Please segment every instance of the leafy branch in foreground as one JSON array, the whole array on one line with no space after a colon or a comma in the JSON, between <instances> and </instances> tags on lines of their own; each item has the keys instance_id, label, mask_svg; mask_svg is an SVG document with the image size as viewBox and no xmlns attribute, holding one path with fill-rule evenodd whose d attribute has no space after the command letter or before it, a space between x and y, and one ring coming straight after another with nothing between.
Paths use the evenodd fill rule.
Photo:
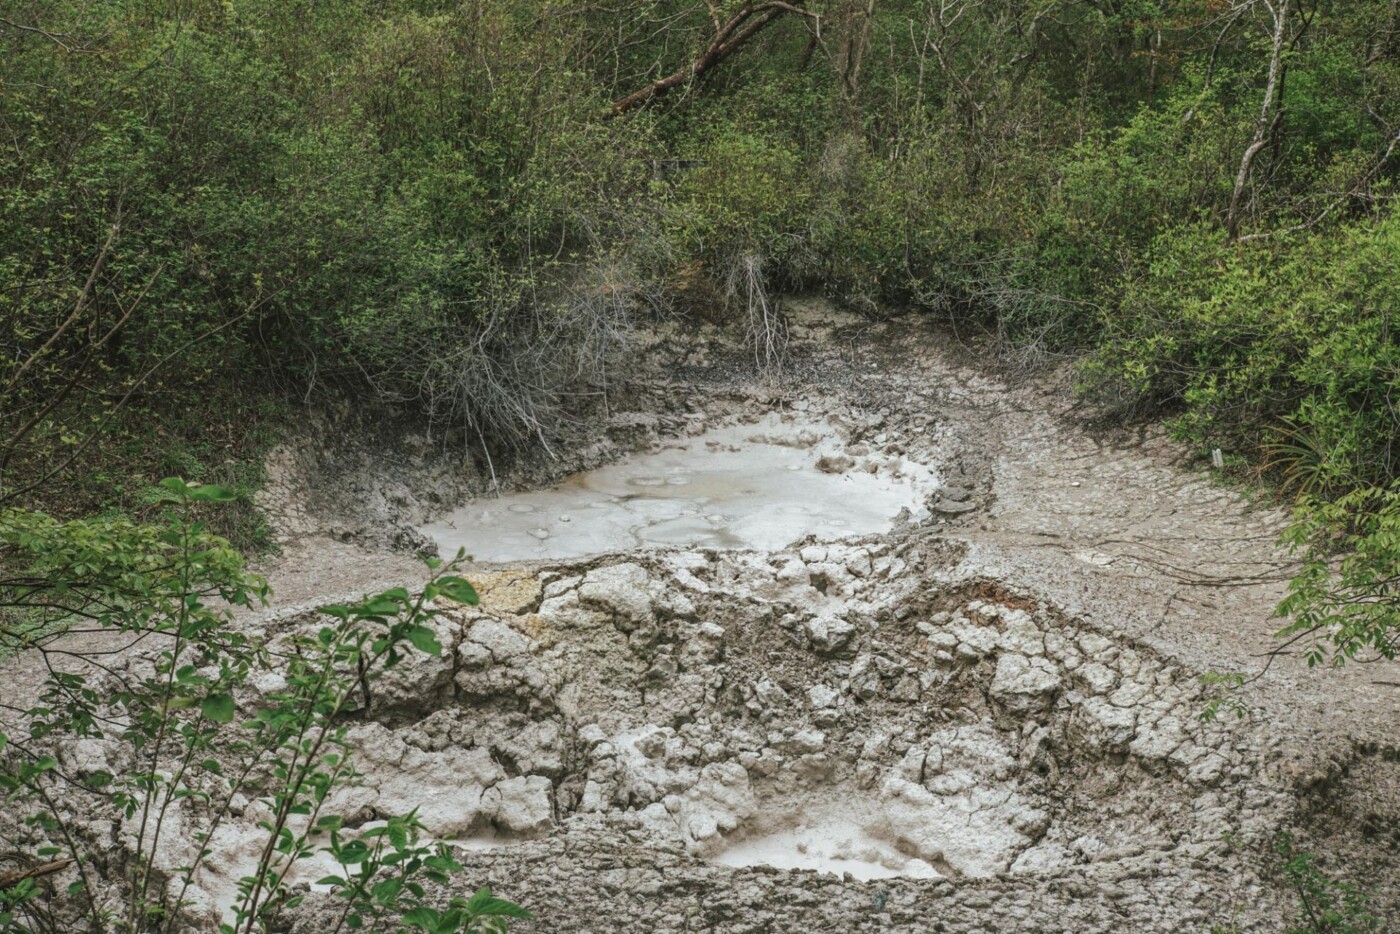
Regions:
<instances>
[{"instance_id":1,"label":"leafy branch in foreground","mask_svg":"<svg viewBox=\"0 0 1400 934\"><path fill-rule=\"evenodd\" d=\"M1370 896L1353 883L1331 877L1318 868L1313 853L1296 850L1291 834L1280 833L1275 841L1275 850L1282 863L1281 871L1285 880L1298 897L1298 924L1289 928L1287 934L1363 934L1380 930L1380 920L1369 911Z\"/></svg>"},{"instance_id":2,"label":"leafy branch in foreground","mask_svg":"<svg viewBox=\"0 0 1400 934\"><path fill-rule=\"evenodd\" d=\"M432 934L456 934L461 931L491 934L507 930L509 919L528 919L530 914L513 903L493 896L489 888L481 888L469 899L454 897L445 908L435 908L425 903L425 889L420 880L449 885L450 873L462 870L445 844L425 845L418 840L420 827L414 814L390 820L347 841L342 840L338 819L327 823L331 837L327 850L346 871L343 876L329 876L318 881L330 887L346 902L337 919L335 931L346 925L358 929L368 917L380 921L398 916L398 931L423 931Z\"/></svg>"},{"instance_id":3,"label":"leafy branch in foreground","mask_svg":"<svg viewBox=\"0 0 1400 934\"><path fill-rule=\"evenodd\" d=\"M1309 667L1395 659L1400 645L1400 490L1365 486L1330 499L1307 491L1301 496L1291 525L1284 531L1283 542L1302 561L1289 583L1287 595L1276 608L1276 615L1290 620L1276 635L1282 640L1267 653L1268 665L1250 676L1236 672L1207 674L1200 679L1212 695L1201 717L1214 720L1224 708L1242 717L1248 712L1239 695L1240 689L1263 676L1275 659L1300 645Z\"/></svg>"},{"instance_id":4,"label":"leafy branch in foreground","mask_svg":"<svg viewBox=\"0 0 1400 934\"><path fill-rule=\"evenodd\" d=\"M1299 849L1292 834L1282 830L1269 840L1258 841L1259 854L1270 874L1275 874L1297 899L1294 912L1282 930L1287 934L1372 934L1383 929L1381 920L1371 910L1372 895L1361 886L1319 866L1313 853ZM1211 934L1239 934L1240 929L1233 921L1212 924ZM1228 833L1223 840L1231 848L1242 847L1241 841Z\"/></svg>"},{"instance_id":5,"label":"leafy branch in foreground","mask_svg":"<svg viewBox=\"0 0 1400 934\"><path fill-rule=\"evenodd\" d=\"M325 810L333 792L356 778L343 715L370 699L375 680L413 651L442 652L430 623L439 614L438 599L474 605L478 598L468 581L451 573L456 562L429 561L431 577L419 594L397 587L353 605L323 607L324 626L278 639L255 639L234 625L233 609L265 602L267 584L244 569L241 557L194 518L199 507L233 498L218 487L166 480L163 522L147 526L106 518L60 522L42 514L13 510L0 514L0 555L11 572L0 586L0 638L42 665L46 677L32 705L4 708L6 733L0 733L0 788L3 830L33 865L0 878L0 931L30 934L76 930L173 934L221 913L224 934L251 934L276 930L304 896L293 891L298 863L319 852L330 855L342 873L320 881L346 901L332 932L373 922L400 930L495 931L524 911L487 893L436 907L424 883L450 884L449 874L460 869L446 845L420 842L420 827L413 813L355 829ZM261 839L239 882L233 905L214 905L200 891L214 858L246 844ZM12 611L41 614L46 626L11 626ZM269 676L276 689L254 691L253 675ZM242 814L260 814L256 831L237 825Z\"/></svg>"},{"instance_id":6,"label":"leafy branch in foreground","mask_svg":"<svg viewBox=\"0 0 1400 934\"><path fill-rule=\"evenodd\" d=\"M1290 583L1288 596L1280 605L1277 612L1293 621L1279 633L1292 641L1311 640L1305 654L1310 666L1328 662L1336 666L1368 656L1394 660L1400 633L1400 491L1369 486L1328 501L1306 496L1297 510L1294 522L1285 535L1285 542L1304 558L1302 567Z\"/></svg>"}]
</instances>

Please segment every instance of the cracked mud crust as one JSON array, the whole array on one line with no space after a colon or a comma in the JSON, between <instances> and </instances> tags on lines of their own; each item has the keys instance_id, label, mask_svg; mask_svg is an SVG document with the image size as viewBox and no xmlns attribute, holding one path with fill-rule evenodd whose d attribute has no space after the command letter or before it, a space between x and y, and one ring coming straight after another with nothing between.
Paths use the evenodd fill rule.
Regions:
<instances>
[{"instance_id":1,"label":"cracked mud crust","mask_svg":"<svg viewBox=\"0 0 1400 934\"><path fill-rule=\"evenodd\" d=\"M620 405L550 467L526 466L497 480L523 487L723 427L777 417L834 425L840 449L821 453L824 472L909 460L941 477L921 521L898 521L892 532L833 542L805 539L771 551L669 547L474 569L483 603L436 619L443 657L415 659L388 675L353 727L365 782L341 792L337 807L357 824L414 806L433 833L462 839L467 878L529 907L539 919L520 930L1090 932L1279 931L1294 905L1262 853L1283 828L1376 891L1378 913L1388 917L1399 899L1400 763L1396 732L1400 675L1371 666L1317 672L1285 657L1243 695L1250 716L1203 722L1203 672L1259 669L1290 565L1273 545L1284 517L1215 484L1154 431L1105 433L1078 423L1062 379L1002 380L939 329L910 319L868 326L812 305L793 309L799 351L787 383L753 381L722 342L657 338L648 354L669 364L636 371ZM426 453L392 461L331 451L323 460L305 441L279 453L269 501L287 529L284 557L268 569L283 609L244 621L275 636L312 624L304 607L421 576L401 553L353 544L415 543L410 531L485 483L480 467L460 460L452 477ZM201 883L211 902L235 880L251 836L252 810ZM323 895L305 901L297 930L319 931ZM307 491L358 490L363 510Z\"/></svg>"}]
</instances>

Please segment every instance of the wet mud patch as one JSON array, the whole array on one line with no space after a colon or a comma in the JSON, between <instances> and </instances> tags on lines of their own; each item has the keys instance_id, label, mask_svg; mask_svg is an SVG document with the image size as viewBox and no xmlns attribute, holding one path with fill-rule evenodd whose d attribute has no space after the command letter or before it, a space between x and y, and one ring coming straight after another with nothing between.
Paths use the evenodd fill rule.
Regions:
<instances>
[{"instance_id":1,"label":"wet mud patch","mask_svg":"<svg viewBox=\"0 0 1400 934\"><path fill-rule=\"evenodd\" d=\"M495 562L567 558L656 547L743 548L778 549L809 534L826 540L889 531L897 516L913 522L928 517L927 501L943 486L934 472L919 462L846 441L838 425L817 418L771 413L755 422L712 429L565 479L553 488L475 500L421 529L447 555L461 548Z\"/></svg>"},{"instance_id":2,"label":"wet mud patch","mask_svg":"<svg viewBox=\"0 0 1400 934\"><path fill-rule=\"evenodd\" d=\"M785 808L769 803L769 807L779 812L791 810L783 829L760 835L751 828L744 839L721 850L713 859L716 864L738 868L763 866L786 870L804 870L850 877L863 882L898 877L933 879L946 876L934 863L906 853L868 828L881 822L876 804L848 798L836 798L825 806L807 802Z\"/></svg>"}]
</instances>

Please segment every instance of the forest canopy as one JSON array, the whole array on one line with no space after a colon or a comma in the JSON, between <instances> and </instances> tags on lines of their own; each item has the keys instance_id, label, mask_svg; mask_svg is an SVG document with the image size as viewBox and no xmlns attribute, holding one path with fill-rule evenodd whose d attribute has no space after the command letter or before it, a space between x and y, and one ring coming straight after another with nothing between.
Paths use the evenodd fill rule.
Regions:
<instances>
[{"instance_id":1,"label":"forest canopy","mask_svg":"<svg viewBox=\"0 0 1400 934\"><path fill-rule=\"evenodd\" d=\"M36 2L16 0L0 18L0 339L8 372L0 392L4 495L14 498L71 462L75 508L139 506L144 479L255 458L265 410L345 386L418 409L435 424L491 445L525 446L549 439L569 386L593 373L636 315L677 313L698 302L742 325L755 297L817 290L859 311L916 310L987 328L1017 362L1083 358L1083 386L1128 414L1170 416L1183 439L1243 456L1291 489L1332 498L1356 489L1387 490L1396 477L1396 345L1388 322L1400 288L1394 191L1400 123L1400 3L1289 0L710 0L608 4L591 0ZM162 463L151 463L150 431L162 431Z\"/></svg>"}]
</instances>

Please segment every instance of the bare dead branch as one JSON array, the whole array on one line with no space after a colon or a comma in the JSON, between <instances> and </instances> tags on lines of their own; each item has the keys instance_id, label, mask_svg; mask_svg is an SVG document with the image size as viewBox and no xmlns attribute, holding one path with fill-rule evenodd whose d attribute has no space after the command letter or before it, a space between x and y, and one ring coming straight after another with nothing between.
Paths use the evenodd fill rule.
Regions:
<instances>
[{"instance_id":1,"label":"bare dead branch","mask_svg":"<svg viewBox=\"0 0 1400 934\"><path fill-rule=\"evenodd\" d=\"M37 26L21 24L0 16L0 27L8 28L18 32L38 35L56 44L67 53L91 51L83 42L73 35L66 33L54 33Z\"/></svg>"},{"instance_id":2,"label":"bare dead branch","mask_svg":"<svg viewBox=\"0 0 1400 934\"><path fill-rule=\"evenodd\" d=\"M701 76L719 65L765 27L786 14L801 16L819 22L821 16L796 4L775 0L747 4L722 25L716 23L716 29L706 48L686 66L652 82L646 86L613 102L606 116L616 117L639 107L655 98Z\"/></svg>"},{"instance_id":3,"label":"bare dead branch","mask_svg":"<svg viewBox=\"0 0 1400 934\"><path fill-rule=\"evenodd\" d=\"M68 365L72 373L66 384L19 429L0 445L0 478L4 475L25 437L64 402L83 379L87 361L107 344L127 322L165 268L165 263L161 263L129 307L122 309L123 313L102 338L84 348L77 358Z\"/></svg>"},{"instance_id":4,"label":"bare dead branch","mask_svg":"<svg viewBox=\"0 0 1400 934\"><path fill-rule=\"evenodd\" d=\"M105 415L67 457L53 466L37 479L23 487L10 491L0 490L0 504L11 502L40 487L75 463L144 384L168 363L196 344L208 339L246 318L269 301L280 289L267 295L250 305L241 313L185 342L149 367L134 381L117 403L110 407Z\"/></svg>"},{"instance_id":5,"label":"bare dead branch","mask_svg":"<svg viewBox=\"0 0 1400 934\"><path fill-rule=\"evenodd\" d=\"M757 368L767 379L775 379L780 376L786 362L789 339L789 327L776 302L770 297L763 272L763 258L755 254L746 254L735 258L730 265L725 278L725 289L727 302L743 306L746 341L752 350Z\"/></svg>"},{"instance_id":6,"label":"bare dead branch","mask_svg":"<svg viewBox=\"0 0 1400 934\"><path fill-rule=\"evenodd\" d=\"M10 888L25 880L40 877L58 872L66 868L75 861L70 858L64 858L45 863L27 870L22 870L0 873L0 889Z\"/></svg>"}]
</instances>

